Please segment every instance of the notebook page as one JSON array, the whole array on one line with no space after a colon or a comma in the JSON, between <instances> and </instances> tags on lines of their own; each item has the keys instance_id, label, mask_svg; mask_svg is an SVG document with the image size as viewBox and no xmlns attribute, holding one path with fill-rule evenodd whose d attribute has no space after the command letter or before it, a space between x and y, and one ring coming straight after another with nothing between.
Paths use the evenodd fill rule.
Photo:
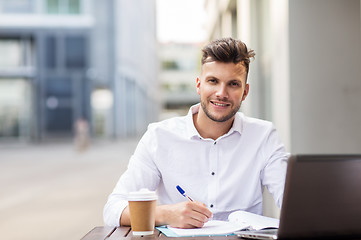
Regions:
<instances>
[{"instance_id":1,"label":"notebook page","mask_svg":"<svg viewBox=\"0 0 361 240\"><path fill-rule=\"evenodd\" d=\"M243 224L247 224L251 226L254 229L258 230L264 228L272 227L277 228L279 227L279 219L267 217L260 215L244 211L238 211L231 213L228 218L230 222L234 222Z\"/></svg>"},{"instance_id":2,"label":"notebook page","mask_svg":"<svg viewBox=\"0 0 361 240\"><path fill-rule=\"evenodd\" d=\"M168 226L168 229L172 230L175 233L179 236L203 236L218 235L222 235L231 234L236 231L249 227L249 225L236 223L232 222L215 220L211 220L204 224L205 225L201 228L185 229L175 228Z\"/></svg>"}]
</instances>

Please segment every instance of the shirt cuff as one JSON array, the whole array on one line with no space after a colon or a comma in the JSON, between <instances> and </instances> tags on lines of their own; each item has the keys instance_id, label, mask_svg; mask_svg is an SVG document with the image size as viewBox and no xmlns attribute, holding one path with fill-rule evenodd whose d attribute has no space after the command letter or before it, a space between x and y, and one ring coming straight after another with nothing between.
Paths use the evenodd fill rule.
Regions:
<instances>
[{"instance_id":1,"label":"shirt cuff","mask_svg":"<svg viewBox=\"0 0 361 240\"><path fill-rule=\"evenodd\" d=\"M120 227L120 219L121 215L126 207L128 206L128 201L124 200L113 203L107 203L104 208L103 212L103 216L105 225L110 226Z\"/></svg>"}]
</instances>

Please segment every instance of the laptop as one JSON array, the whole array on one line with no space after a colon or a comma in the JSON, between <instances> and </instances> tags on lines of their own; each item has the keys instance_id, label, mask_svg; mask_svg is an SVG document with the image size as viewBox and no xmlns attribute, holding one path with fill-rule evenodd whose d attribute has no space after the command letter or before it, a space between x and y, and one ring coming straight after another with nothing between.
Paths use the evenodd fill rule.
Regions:
<instances>
[{"instance_id":1,"label":"laptop","mask_svg":"<svg viewBox=\"0 0 361 240\"><path fill-rule=\"evenodd\" d=\"M239 231L234 233L240 237L250 239L314 239L323 238L332 239L361 238L361 154L359 155L292 155L289 159L287 170L283 201L280 217L279 229L269 229L254 231Z\"/></svg>"}]
</instances>

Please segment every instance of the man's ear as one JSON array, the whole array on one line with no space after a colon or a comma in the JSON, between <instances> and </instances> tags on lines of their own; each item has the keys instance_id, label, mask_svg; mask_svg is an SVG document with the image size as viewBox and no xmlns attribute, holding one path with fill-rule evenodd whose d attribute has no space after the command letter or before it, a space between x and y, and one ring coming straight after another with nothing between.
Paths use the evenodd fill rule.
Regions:
<instances>
[{"instance_id":1,"label":"man's ear","mask_svg":"<svg viewBox=\"0 0 361 240\"><path fill-rule=\"evenodd\" d=\"M242 97L242 101L244 101L248 95L249 91L249 84L247 83L245 87L244 92Z\"/></svg>"},{"instance_id":2,"label":"man's ear","mask_svg":"<svg viewBox=\"0 0 361 240\"><path fill-rule=\"evenodd\" d=\"M200 95L200 81L199 77L197 77L196 82L197 93Z\"/></svg>"}]
</instances>

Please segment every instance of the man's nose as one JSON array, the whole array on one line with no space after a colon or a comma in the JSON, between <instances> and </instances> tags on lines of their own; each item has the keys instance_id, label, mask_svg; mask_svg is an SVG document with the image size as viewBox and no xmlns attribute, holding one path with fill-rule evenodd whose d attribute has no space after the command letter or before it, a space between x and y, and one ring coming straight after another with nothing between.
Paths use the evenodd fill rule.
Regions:
<instances>
[{"instance_id":1,"label":"man's nose","mask_svg":"<svg viewBox=\"0 0 361 240\"><path fill-rule=\"evenodd\" d=\"M227 89L225 84L220 84L217 89L216 94L216 96L220 98L224 98L228 97Z\"/></svg>"}]
</instances>

